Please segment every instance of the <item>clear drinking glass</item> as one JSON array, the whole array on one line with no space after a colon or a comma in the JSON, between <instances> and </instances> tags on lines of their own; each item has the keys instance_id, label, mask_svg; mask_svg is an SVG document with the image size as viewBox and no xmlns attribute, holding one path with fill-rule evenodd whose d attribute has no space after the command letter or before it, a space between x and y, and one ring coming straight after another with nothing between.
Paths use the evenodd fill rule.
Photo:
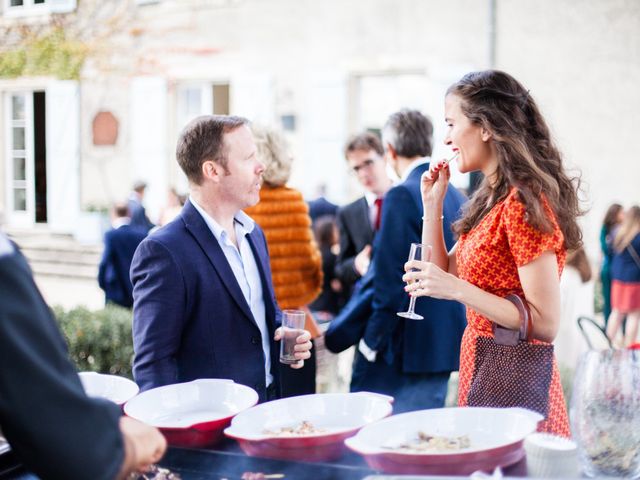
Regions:
<instances>
[{"instance_id":1,"label":"clear drinking glass","mask_svg":"<svg viewBox=\"0 0 640 480\"><path fill-rule=\"evenodd\" d=\"M419 243L413 243L412 242L408 259L409 261L414 260L428 261L430 256L430 246ZM405 312L398 312L397 315L401 317L416 320L421 320L425 318L415 312L416 297L411 296L408 310ZM412 271L417 271L417 269L412 269Z\"/></svg>"},{"instance_id":2,"label":"clear drinking glass","mask_svg":"<svg viewBox=\"0 0 640 480\"><path fill-rule=\"evenodd\" d=\"M582 356L574 381L570 412L572 432L577 443L580 462L584 473L591 477L615 477L640 478L640 352L629 350L611 350L595 351L591 350Z\"/></svg>"},{"instance_id":3,"label":"clear drinking glass","mask_svg":"<svg viewBox=\"0 0 640 480\"><path fill-rule=\"evenodd\" d=\"M295 359L295 347L297 338L304 333L305 318L306 316L304 311L298 310L283 310L282 315L282 335L280 349L280 356L279 361L284 364L289 364L289 365L298 363L301 360Z\"/></svg>"}]
</instances>

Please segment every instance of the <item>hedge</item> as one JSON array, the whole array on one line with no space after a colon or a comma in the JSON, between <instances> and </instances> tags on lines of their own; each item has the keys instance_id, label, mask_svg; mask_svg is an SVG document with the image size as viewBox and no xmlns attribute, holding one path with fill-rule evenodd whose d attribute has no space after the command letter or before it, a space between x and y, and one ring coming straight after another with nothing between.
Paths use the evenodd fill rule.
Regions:
<instances>
[{"instance_id":1,"label":"hedge","mask_svg":"<svg viewBox=\"0 0 640 480\"><path fill-rule=\"evenodd\" d=\"M91 311L83 307L77 307L67 311L60 307L54 307L53 312L60 326L68 345L70 357L79 371L93 371L119 375L132 378L131 372L133 355L132 332L132 311L116 306L108 306L101 310Z\"/></svg>"}]
</instances>

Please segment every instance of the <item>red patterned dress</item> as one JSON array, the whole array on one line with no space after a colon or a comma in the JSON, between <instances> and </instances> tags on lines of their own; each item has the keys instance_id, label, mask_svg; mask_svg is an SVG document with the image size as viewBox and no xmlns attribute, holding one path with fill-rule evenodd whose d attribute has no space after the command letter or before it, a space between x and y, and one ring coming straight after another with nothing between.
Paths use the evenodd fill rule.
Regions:
<instances>
[{"instance_id":1,"label":"red patterned dress","mask_svg":"<svg viewBox=\"0 0 640 480\"><path fill-rule=\"evenodd\" d=\"M553 213L546 201L544 205L547 213L553 222L554 230L549 234L543 233L531 226L525 219L525 209L514 188L504 200L494 206L490 212L469 232L462 235L458 242L456 254L457 270L459 277L488 292L503 297L513 292L524 297L517 269L537 258L545 251L552 250L557 254L559 276L565 264L566 252L563 246L564 238ZM480 336L493 336L491 321L472 309L467 307L467 326L462 339L460 365L459 396L458 402L460 406L466 406L476 359L476 339ZM547 419L540 423L539 430L568 437L570 433L567 413L556 360L554 358L552 368Z\"/></svg>"}]
</instances>

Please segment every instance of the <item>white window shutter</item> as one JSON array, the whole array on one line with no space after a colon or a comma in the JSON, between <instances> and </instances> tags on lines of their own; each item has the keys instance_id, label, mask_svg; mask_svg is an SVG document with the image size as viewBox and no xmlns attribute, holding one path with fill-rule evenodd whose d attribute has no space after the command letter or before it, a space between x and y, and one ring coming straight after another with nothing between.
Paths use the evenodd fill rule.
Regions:
<instances>
[{"instance_id":1,"label":"white window shutter","mask_svg":"<svg viewBox=\"0 0 640 480\"><path fill-rule=\"evenodd\" d=\"M291 183L303 187L305 196L313 197L319 184L326 185L330 198L341 199L346 191L347 175L335 175L345 170L345 162L343 153L344 143L347 135L348 105L347 87L348 79L342 72L326 71L306 73L300 113L301 119L302 147L301 158L295 163Z\"/></svg>"},{"instance_id":2,"label":"white window shutter","mask_svg":"<svg viewBox=\"0 0 640 480\"><path fill-rule=\"evenodd\" d=\"M131 182L138 180L144 180L148 185L144 200L147 213L152 222L157 221L161 208L165 206L169 179L169 160L176 158L169 150L168 141L168 89L166 79L154 76L133 78L130 87L130 132L131 146L130 150Z\"/></svg>"},{"instance_id":3,"label":"white window shutter","mask_svg":"<svg viewBox=\"0 0 640 480\"><path fill-rule=\"evenodd\" d=\"M77 0L49 0L48 2L50 6L50 11L53 13L67 13L71 12L75 10L77 6Z\"/></svg>"},{"instance_id":4,"label":"white window shutter","mask_svg":"<svg viewBox=\"0 0 640 480\"><path fill-rule=\"evenodd\" d=\"M73 233L80 211L80 98L78 81L51 81L46 88L46 138L47 160L47 198L48 224L52 231L67 233Z\"/></svg>"}]
</instances>

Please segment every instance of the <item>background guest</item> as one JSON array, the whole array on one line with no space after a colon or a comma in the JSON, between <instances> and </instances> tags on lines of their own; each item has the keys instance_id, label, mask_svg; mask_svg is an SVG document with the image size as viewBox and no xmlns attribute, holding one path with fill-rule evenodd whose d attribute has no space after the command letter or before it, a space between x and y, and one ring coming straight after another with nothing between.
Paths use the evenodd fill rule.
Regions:
<instances>
[{"instance_id":1,"label":"background guest","mask_svg":"<svg viewBox=\"0 0 640 480\"><path fill-rule=\"evenodd\" d=\"M128 308L133 307L133 300L132 293L133 287L129 276L129 272L134 254L138 246L147 235L147 229L131 226L127 203L118 203L112 207L112 229L104 234L104 251L99 265L98 280L99 286L105 293L105 303L113 303Z\"/></svg>"},{"instance_id":2,"label":"background guest","mask_svg":"<svg viewBox=\"0 0 640 480\"><path fill-rule=\"evenodd\" d=\"M342 282L336 276L335 269L337 254L339 250L338 239L338 231L335 220L332 216L326 215L317 219L313 228L315 239L320 249L322 260L323 281L321 293L309 306L316 318L325 321L330 321L339 311L344 304L345 291Z\"/></svg>"},{"instance_id":3,"label":"background guest","mask_svg":"<svg viewBox=\"0 0 640 480\"><path fill-rule=\"evenodd\" d=\"M353 391L367 390L395 396L394 412L444 407L450 373L458 369L460 341L466 324L463 306L455 301L428 298L417 301L416 312L425 318L419 321L398 317L397 312L406 311L410 299L403 289L402 269L410 250L411 243L420 243L423 211L420 196L420 178L428 169L433 146L433 126L430 120L417 110L402 110L391 115L385 124L382 135L387 160L400 178L400 183L387 192L383 206L380 230L376 235L371 269L375 272L373 279L372 312L366 323L364 334L358 346L351 385ZM455 187L449 185L438 218L448 246L453 246L454 240L450 225L459 217L461 208L466 199ZM367 272L361 281L365 284L369 276Z\"/></svg>"},{"instance_id":4,"label":"background guest","mask_svg":"<svg viewBox=\"0 0 640 480\"><path fill-rule=\"evenodd\" d=\"M129 194L128 204L131 220L131 226L138 227L144 229L148 232L154 225L148 218L143 202L145 193L147 186L146 182L142 181L136 181L133 186L132 192Z\"/></svg>"},{"instance_id":5,"label":"background guest","mask_svg":"<svg viewBox=\"0 0 640 480\"><path fill-rule=\"evenodd\" d=\"M316 198L308 201L309 215L313 223L322 216L329 215L335 217L338 207L338 206L330 201L326 197L326 184L322 184L317 187L318 192Z\"/></svg>"},{"instance_id":6,"label":"background guest","mask_svg":"<svg viewBox=\"0 0 640 480\"><path fill-rule=\"evenodd\" d=\"M345 148L345 156L351 172L355 175L365 191L364 196L338 210L336 219L339 231L340 249L336 265L336 273L349 293L356 281L364 275L369 266L374 235L380 229L384 196L393 183L387 174L384 158L384 150L380 139L372 133L366 132L351 138Z\"/></svg>"},{"instance_id":7,"label":"background guest","mask_svg":"<svg viewBox=\"0 0 640 480\"><path fill-rule=\"evenodd\" d=\"M631 207L626 213L613 242L614 255L611 264L611 276L612 280L611 297L612 311L607 326L607 335L614 342L626 314L626 328L622 344L627 347L635 342L637 335L640 318L640 205Z\"/></svg>"},{"instance_id":8,"label":"background guest","mask_svg":"<svg viewBox=\"0 0 640 480\"><path fill-rule=\"evenodd\" d=\"M607 324L611 311L611 262L613 255L613 241L616 230L624 217L624 211L622 205L614 203L607 209L600 232L600 246L602 254L602 264L600 274L603 299L603 312L605 325Z\"/></svg>"},{"instance_id":9,"label":"background guest","mask_svg":"<svg viewBox=\"0 0 640 480\"><path fill-rule=\"evenodd\" d=\"M275 130L253 125L252 129L257 146L257 157L265 166L259 203L244 210L264 231L269 251L272 276L276 300L281 309L298 309L305 307L317 297L321 290L322 282L321 254L314 240L307 206L300 191L286 186L290 176L293 159L283 136ZM295 371L285 366L281 367L282 393L284 397L311 393L315 393L315 378L316 372L315 349L312 349L311 358L306 361L303 368ZM316 338L320 333L310 313L308 313L305 329L311 332L312 338Z\"/></svg>"}]
</instances>

